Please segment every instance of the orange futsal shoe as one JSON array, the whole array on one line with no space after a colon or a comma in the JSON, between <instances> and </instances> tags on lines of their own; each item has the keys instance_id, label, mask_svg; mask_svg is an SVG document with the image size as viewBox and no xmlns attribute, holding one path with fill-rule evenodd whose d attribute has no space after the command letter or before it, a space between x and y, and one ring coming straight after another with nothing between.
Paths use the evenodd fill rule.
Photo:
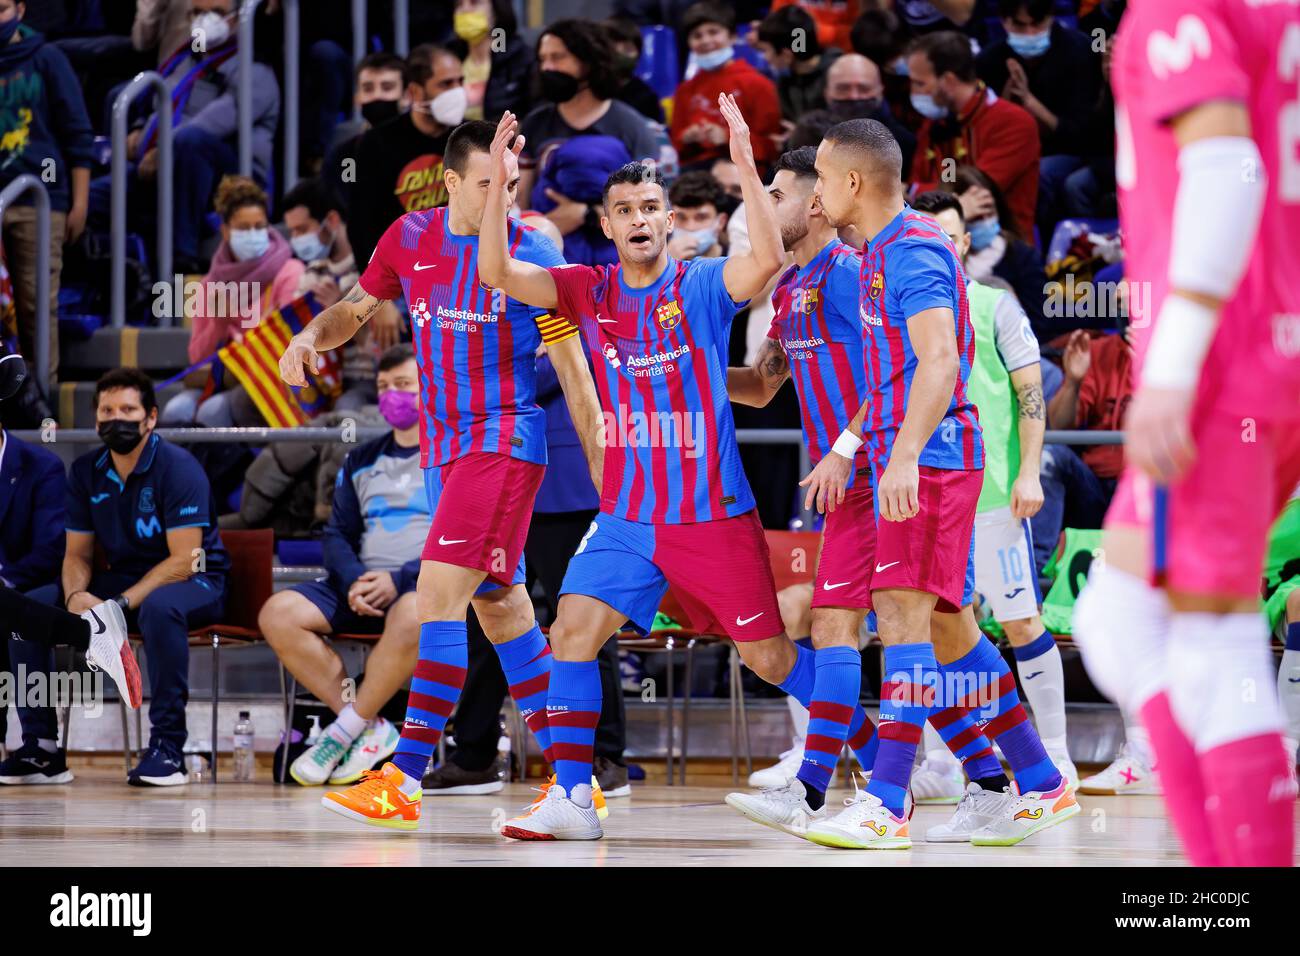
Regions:
<instances>
[{"instance_id":1,"label":"orange futsal shoe","mask_svg":"<svg viewBox=\"0 0 1300 956\"><path fill-rule=\"evenodd\" d=\"M603 820L607 818L609 813L605 797L595 776L592 776L592 804L595 809L598 819ZM546 799L547 793L551 787L555 785L557 781L556 775L552 774L542 786L534 788L540 794L529 804L530 808L539 804Z\"/></svg>"},{"instance_id":2,"label":"orange futsal shoe","mask_svg":"<svg viewBox=\"0 0 1300 956\"><path fill-rule=\"evenodd\" d=\"M407 779L403 772L391 762L386 762L379 771L366 770L357 784L344 790L327 793L321 799L322 806L335 813L370 825L397 829L414 830L418 828L422 790L417 789L409 798L400 787Z\"/></svg>"}]
</instances>

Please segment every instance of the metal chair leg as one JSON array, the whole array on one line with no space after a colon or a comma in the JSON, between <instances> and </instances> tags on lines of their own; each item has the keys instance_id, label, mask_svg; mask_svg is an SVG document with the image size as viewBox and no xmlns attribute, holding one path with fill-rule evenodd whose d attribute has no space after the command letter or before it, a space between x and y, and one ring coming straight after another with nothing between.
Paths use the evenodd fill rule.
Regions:
<instances>
[{"instance_id":1,"label":"metal chair leg","mask_svg":"<svg viewBox=\"0 0 1300 956\"><path fill-rule=\"evenodd\" d=\"M667 756L666 760L667 786L674 786L674 751L675 745L674 704L674 677L673 640L669 638L666 645L666 649L667 719Z\"/></svg>"},{"instance_id":2,"label":"metal chair leg","mask_svg":"<svg viewBox=\"0 0 1300 956\"><path fill-rule=\"evenodd\" d=\"M212 657L211 708L211 748L210 755L212 783L216 785L218 777L217 756L218 750L217 739L219 689L219 654L220 638L217 633L210 634L213 653Z\"/></svg>"},{"instance_id":3,"label":"metal chair leg","mask_svg":"<svg viewBox=\"0 0 1300 956\"><path fill-rule=\"evenodd\" d=\"M679 764L679 779L682 786L686 786L690 716L690 703L693 685L693 659L695 642L693 638L688 640L686 650L685 682L683 698L682 729L682 743Z\"/></svg>"},{"instance_id":4,"label":"metal chair leg","mask_svg":"<svg viewBox=\"0 0 1300 956\"><path fill-rule=\"evenodd\" d=\"M294 713L296 701L296 680L282 665L280 669L281 684L285 716L285 731L283 737L281 764L277 778L287 780L288 758L292 735Z\"/></svg>"}]
</instances>

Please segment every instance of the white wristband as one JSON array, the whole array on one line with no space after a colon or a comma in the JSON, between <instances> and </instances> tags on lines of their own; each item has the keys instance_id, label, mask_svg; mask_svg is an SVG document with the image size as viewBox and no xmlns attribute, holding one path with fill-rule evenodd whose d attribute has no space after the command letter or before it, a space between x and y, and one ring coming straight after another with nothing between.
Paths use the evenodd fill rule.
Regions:
<instances>
[{"instance_id":1,"label":"white wristband","mask_svg":"<svg viewBox=\"0 0 1300 956\"><path fill-rule=\"evenodd\" d=\"M852 460L863 443L863 439L846 428L838 437L831 448L833 452L848 459Z\"/></svg>"},{"instance_id":2,"label":"white wristband","mask_svg":"<svg viewBox=\"0 0 1300 956\"><path fill-rule=\"evenodd\" d=\"M1170 294L1165 298L1159 313L1141 372L1142 384L1154 387L1184 389L1194 387L1198 380L1205 357L1214 339L1219 319L1215 310L1177 294Z\"/></svg>"}]
</instances>

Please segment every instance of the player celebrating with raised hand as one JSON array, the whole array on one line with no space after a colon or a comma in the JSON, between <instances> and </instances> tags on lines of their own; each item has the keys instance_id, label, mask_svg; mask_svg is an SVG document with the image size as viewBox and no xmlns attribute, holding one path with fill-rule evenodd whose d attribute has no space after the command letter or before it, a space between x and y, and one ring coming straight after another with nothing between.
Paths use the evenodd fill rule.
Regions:
<instances>
[{"instance_id":1,"label":"player celebrating with raised hand","mask_svg":"<svg viewBox=\"0 0 1300 956\"><path fill-rule=\"evenodd\" d=\"M1296 118L1300 111L1300 13L1295 2L1261 3L1244 0L1147 0L1130 8L1119 33L1112 72L1117 104L1117 177L1129 282L1140 282L1149 311L1131 321L1140 372L1126 423L1127 464L1105 522L1105 564L1096 561L1075 609L1074 631L1093 681L1127 713L1139 712L1155 750L1166 806L1191 862L1197 866L1289 866L1293 864L1295 784L1285 749L1267 628L1259 606L1259 578L1270 526L1300 475L1300 254L1293 235L1300 218L1300 169Z\"/></svg>"},{"instance_id":2,"label":"player celebrating with raised hand","mask_svg":"<svg viewBox=\"0 0 1300 956\"><path fill-rule=\"evenodd\" d=\"M294 336L280 362L281 377L290 385L304 385L303 365L316 368L319 353L345 343L386 301L404 297L412 314L414 347L420 370L421 461L433 516L417 585L417 609L422 621L418 655L402 737L392 761L354 787L322 797L325 808L368 824L405 829L418 827L421 778L459 696L467 666L466 614L470 603L499 655L511 692L548 761L554 761L544 705L552 658L524 585L523 548L545 460L545 414L535 401L535 352L556 319L479 282L476 249L481 228L499 226L514 254L540 268L564 262L547 238L507 216L500 202L485 214L493 125L471 121L452 131L444 159L449 206L403 215L385 232L356 288ZM575 336L568 341L548 335L553 362L597 483L600 475L599 414L591 377ZM512 201L520 178L512 155L502 190Z\"/></svg>"},{"instance_id":3,"label":"player celebrating with raised hand","mask_svg":"<svg viewBox=\"0 0 1300 956\"><path fill-rule=\"evenodd\" d=\"M966 602L975 510L982 482L983 446L976 410L965 392L975 351L962 266L958 254L934 220L911 211L902 198L900 148L888 129L874 120L853 120L833 126L817 150L817 191L826 219L837 228L851 224L864 239L859 316L866 341L867 398L846 430L850 441L863 440L872 462L878 516L872 599L885 652L879 751L869 785L839 816L810 825L807 838L826 845L866 849L911 847L904 803L923 723L935 709L960 711L975 702L941 687L930 622L934 610L953 617ZM949 659L958 658L959 672L945 673L945 683L977 686L995 694L991 703L1017 727L1024 716L1004 664L944 647ZM835 453L822 458L807 480L809 499L841 500L852 467L847 457ZM1039 764L1051 766L1039 742L1036 753L1009 754L1014 769L1029 784L1070 792L1058 773L1042 781ZM1033 816L1041 819L1045 811L1036 804Z\"/></svg>"},{"instance_id":4,"label":"player celebrating with raised hand","mask_svg":"<svg viewBox=\"0 0 1300 956\"><path fill-rule=\"evenodd\" d=\"M620 255L617 266L542 268L509 256L504 229L485 227L480 244L480 272L486 280L536 308L552 309L578 323L594 368L604 419L605 460L600 512L568 567L551 639L555 658L547 710L555 742L558 784L524 814L508 822L501 832L519 839L595 839L603 835L588 793L593 733L601 703L595 652L610 632L627 621L647 632L669 584L697 628L733 638L746 665L805 704L811 701L815 677L812 652L797 647L784 632L763 532L741 464L726 387L727 331L736 311L761 290L781 266L784 252L775 213L755 168L747 125L733 99L723 94L719 108L729 127L731 157L740 171L752 245L750 255L679 262L667 255L666 240L673 223L661 177L650 163L634 162L611 174L604 187L602 226ZM516 120L507 113L498 129L486 224L494 224L507 199L504 187Z\"/></svg>"}]
</instances>

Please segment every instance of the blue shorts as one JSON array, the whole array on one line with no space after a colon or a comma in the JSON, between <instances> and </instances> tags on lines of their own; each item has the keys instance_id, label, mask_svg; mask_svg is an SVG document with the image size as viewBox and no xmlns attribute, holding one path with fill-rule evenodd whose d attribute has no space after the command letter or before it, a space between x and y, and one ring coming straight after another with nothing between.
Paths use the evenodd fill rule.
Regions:
<instances>
[{"instance_id":1,"label":"blue shorts","mask_svg":"<svg viewBox=\"0 0 1300 956\"><path fill-rule=\"evenodd\" d=\"M590 596L623 613L638 633L648 633L669 586L689 621L679 622L705 634L724 636L740 642L763 640L784 633L766 542L756 510L741 515L690 524L653 524L636 522L603 513L596 517L569 563L560 594L574 593Z\"/></svg>"},{"instance_id":2,"label":"blue shorts","mask_svg":"<svg viewBox=\"0 0 1300 956\"><path fill-rule=\"evenodd\" d=\"M381 634L387 617L376 617L357 614L347 605L346 594L341 594L327 581L312 581L293 585L290 590L300 593L319 609L330 625L330 633ZM402 590L399 585L398 598L413 589Z\"/></svg>"},{"instance_id":3,"label":"blue shorts","mask_svg":"<svg viewBox=\"0 0 1300 956\"><path fill-rule=\"evenodd\" d=\"M431 525L431 534L436 534L432 526L437 524L438 508L443 489L443 468L436 466L423 468L425 486L430 512L435 518ZM521 553L510 585L524 584L526 580L525 560ZM488 577L476 590L476 595L482 594L500 589L503 585Z\"/></svg>"}]
</instances>

